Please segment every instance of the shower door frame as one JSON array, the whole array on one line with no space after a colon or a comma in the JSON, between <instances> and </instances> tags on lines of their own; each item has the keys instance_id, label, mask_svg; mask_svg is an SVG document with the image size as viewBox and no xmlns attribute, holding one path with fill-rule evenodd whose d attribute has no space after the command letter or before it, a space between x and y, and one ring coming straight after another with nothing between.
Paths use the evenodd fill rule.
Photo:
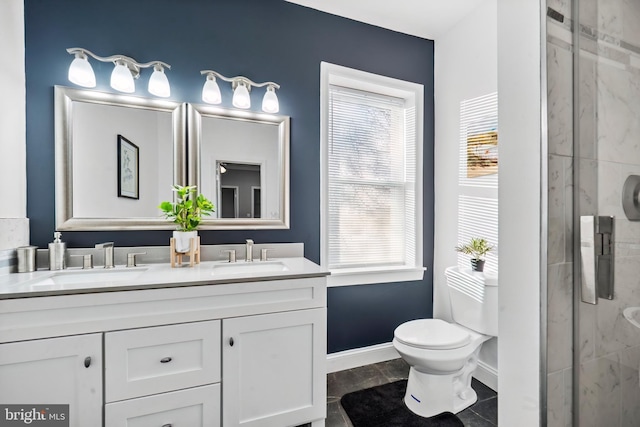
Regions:
<instances>
[{"instance_id":1,"label":"shower door frame","mask_svg":"<svg viewBox=\"0 0 640 427\"><path fill-rule=\"evenodd\" d=\"M619 28L601 27L599 16L601 1L595 0L586 0L595 2L595 28L590 31L588 20L584 20L585 29L584 33L594 38L598 48L594 54L585 45L585 52L590 52L594 57L593 93L590 99L583 99L581 75L585 71L581 68L586 62L581 63L583 32L583 21L580 10L587 10L582 0L572 0L571 9L573 22L572 39L573 48L572 63L573 95L572 99L573 155L573 190L572 195L573 211L572 215L573 229L573 339L572 378L572 425L576 427L580 426L581 414L589 403L597 403L597 414L604 407L613 402L617 405L618 420L612 420L612 427L623 425L625 412L625 383L625 375L623 369L637 370L637 365L626 365L630 360L625 359L627 351L632 352L638 343L634 335L626 335L625 328L630 328L625 319L620 319L620 312L611 326L605 322L606 330L596 329L601 335L600 342L595 335L591 344L593 353L588 359L582 360L583 345L581 328L588 330L585 319L581 319L581 312L590 306L581 300L582 282L582 268L580 226L580 218L583 213L595 213L595 215L615 215L615 221L625 225L627 218L619 212L622 205L621 200L617 200L618 205L612 206L605 199L612 187L605 191L605 184L612 184L605 180L608 166L617 172L617 181L612 181L616 189L622 190L621 182L630 169L640 169L640 163L624 161L617 157L624 151L614 154L607 150L610 144L619 143L624 147L626 133L620 142L612 136L606 114L600 114L605 110L615 111L616 104L608 104L616 94L617 86L609 87L616 76L612 71L617 65L611 61L619 62L618 58L613 60L607 53L607 44L618 39L620 49L633 50L622 43L629 43L628 35ZM621 277L615 277L618 283L614 283L614 300L619 302L611 307L600 307L601 304L612 304L596 297L596 307L595 320L587 318L595 329L598 325L601 317L605 319L621 307L620 301L627 301L623 295L633 288L633 283L625 283L626 286L620 287L626 281ZM618 381L614 387L618 389L620 401L614 401L619 396L612 392L595 394L588 399L585 395L589 395L589 385L593 388L594 384L601 387L611 378L599 378L595 381L588 376L589 369L593 369L593 364L597 365L599 373L601 360L612 360L610 368L616 371L612 374L607 372L603 377L608 375L614 377ZM593 104L594 126L593 138L594 148L593 158L589 157L589 152L584 153L580 152L585 146L581 139L581 115L584 106L589 106L589 102ZM588 193L596 202L591 206L582 204L581 191L586 185L587 180L590 185L595 181L595 194ZM582 161L594 161L596 165L596 177L582 176L580 165ZM618 234L617 238L620 243L612 242L612 251L616 251L623 245L638 245L632 240L633 235ZM632 102L634 97L624 98L623 103L630 103L629 110L631 121L635 112ZM623 259L618 258L613 268L617 269ZM602 90L606 95L606 90L612 90L608 97L603 97ZM640 139L640 135L631 133L631 138ZM618 12L624 15L625 10L621 8ZM625 257L631 258L636 255L626 254ZM640 419L633 418L633 422L640 422ZM601 41L603 44L603 50L599 49ZM616 224L616 230L622 229ZM623 17L619 16L620 21L624 21ZM631 396L637 400L638 395ZM583 317L590 313L582 313ZM637 416L637 412L629 416ZM630 72L627 68L623 72ZM625 28L623 24L618 24Z\"/></svg>"}]
</instances>

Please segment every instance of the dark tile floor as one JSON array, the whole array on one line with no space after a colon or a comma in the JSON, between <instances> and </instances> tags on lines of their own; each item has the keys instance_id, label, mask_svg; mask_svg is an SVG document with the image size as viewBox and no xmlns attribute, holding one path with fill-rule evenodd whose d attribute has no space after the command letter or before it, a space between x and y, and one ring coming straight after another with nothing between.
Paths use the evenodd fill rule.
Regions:
<instances>
[{"instance_id":1,"label":"dark tile floor","mask_svg":"<svg viewBox=\"0 0 640 427\"><path fill-rule=\"evenodd\" d=\"M403 359L395 359L393 360L328 374L327 381L328 385L327 396L327 412L326 427L353 427L340 404L340 398L347 393L408 378L409 367ZM478 396L478 401L472 406L457 414L466 427L497 427L497 393L473 378L472 385Z\"/></svg>"}]
</instances>

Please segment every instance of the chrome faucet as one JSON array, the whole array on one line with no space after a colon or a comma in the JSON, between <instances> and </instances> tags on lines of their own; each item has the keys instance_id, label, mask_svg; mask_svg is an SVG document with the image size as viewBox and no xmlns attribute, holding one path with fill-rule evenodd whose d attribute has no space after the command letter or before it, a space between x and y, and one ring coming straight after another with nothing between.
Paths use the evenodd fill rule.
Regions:
<instances>
[{"instance_id":1,"label":"chrome faucet","mask_svg":"<svg viewBox=\"0 0 640 427\"><path fill-rule=\"evenodd\" d=\"M115 267L114 260L114 242L106 242L104 243L96 244L94 248L104 249L104 268L109 269Z\"/></svg>"},{"instance_id":2,"label":"chrome faucet","mask_svg":"<svg viewBox=\"0 0 640 427\"><path fill-rule=\"evenodd\" d=\"M253 249L254 241L250 239L246 239L246 254L245 261L248 262L252 262L253 260Z\"/></svg>"}]
</instances>

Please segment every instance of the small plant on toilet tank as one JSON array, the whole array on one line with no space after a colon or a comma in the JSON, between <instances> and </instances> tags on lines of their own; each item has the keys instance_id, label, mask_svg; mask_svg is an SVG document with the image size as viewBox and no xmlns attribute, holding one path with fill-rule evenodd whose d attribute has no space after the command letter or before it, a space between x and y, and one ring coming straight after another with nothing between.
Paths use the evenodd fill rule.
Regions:
<instances>
[{"instance_id":1,"label":"small plant on toilet tank","mask_svg":"<svg viewBox=\"0 0 640 427\"><path fill-rule=\"evenodd\" d=\"M478 237L473 237L467 244L456 246L455 251L471 256L471 260L472 270L477 271L483 271L484 265L484 258L487 253L493 249L493 246L488 244L486 239Z\"/></svg>"},{"instance_id":2,"label":"small plant on toilet tank","mask_svg":"<svg viewBox=\"0 0 640 427\"><path fill-rule=\"evenodd\" d=\"M186 186L174 185L173 190L175 193L175 202L164 201L159 206L167 219L177 224L177 229L173 234L175 241L177 252L187 252L190 247L190 239L197 237L197 229L202 219L202 216L209 216L215 209L213 203L201 194L197 194L197 186Z\"/></svg>"}]
</instances>

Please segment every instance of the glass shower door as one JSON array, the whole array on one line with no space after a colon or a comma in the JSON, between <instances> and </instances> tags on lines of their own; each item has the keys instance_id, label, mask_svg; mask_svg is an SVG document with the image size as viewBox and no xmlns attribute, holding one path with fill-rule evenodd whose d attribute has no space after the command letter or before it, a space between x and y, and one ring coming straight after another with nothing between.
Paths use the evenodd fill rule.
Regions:
<instances>
[{"instance_id":1,"label":"glass shower door","mask_svg":"<svg viewBox=\"0 0 640 427\"><path fill-rule=\"evenodd\" d=\"M574 191L574 294L573 425L582 427L623 426L640 426L640 309L634 318L634 307L640 307L640 205L637 200L640 187L640 0L573 0L579 2L572 10L579 19L579 39L574 32L574 74L573 128L575 133L573 151ZM612 279L614 284L611 299L607 299L607 290L595 284ZM597 226L612 221L610 233Z\"/></svg>"}]
</instances>

